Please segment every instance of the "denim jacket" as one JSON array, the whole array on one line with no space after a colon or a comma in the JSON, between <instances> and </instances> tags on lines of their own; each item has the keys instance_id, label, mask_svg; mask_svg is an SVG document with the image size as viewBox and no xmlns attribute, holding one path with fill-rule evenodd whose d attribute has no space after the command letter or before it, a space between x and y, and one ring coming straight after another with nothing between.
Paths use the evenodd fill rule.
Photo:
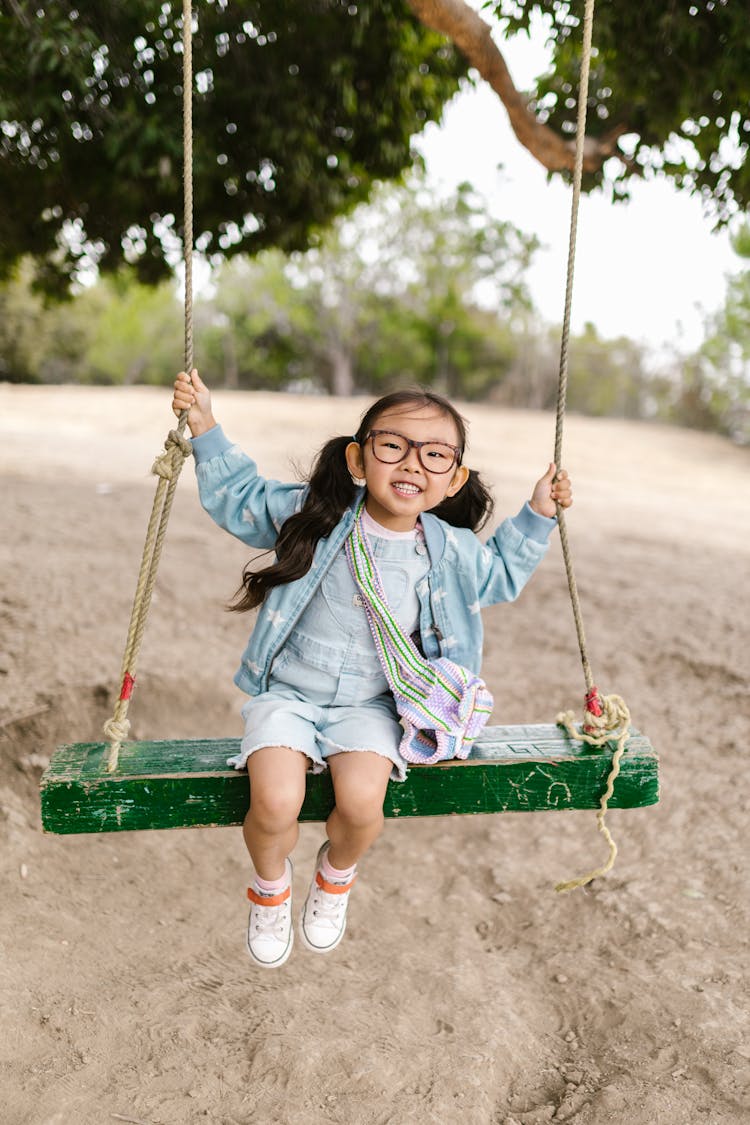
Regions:
<instances>
[{"instance_id":1,"label":"denim jacket","mask_svg":"<svg viewBox=\"0 0 750 1125\"><path fill-rule=\"evenodd\" d=\"M484 546L472 530L454 527L427 512L421 518L432 569L417 587L420 609L420 631L423 653L429 659L443 655L477 673L481 670L483 636L480 608L516 598L545 554L550 534L558 521L538 515L526 503L517 516L504 520ZM255 462L227 439L219 425L192 440L201 503L217 524L253 548L273 549L285 519L301 509L308 489L305 485L267 480L259 476ZM270 668L352 529L356 507L363 490L359 490L355 503L344 514L330 535L318 541L310 570L300 579L272 588L258 610L257 619L234 680L238 687L251 696L266 690Z\"/></svg>"}]
</instances>

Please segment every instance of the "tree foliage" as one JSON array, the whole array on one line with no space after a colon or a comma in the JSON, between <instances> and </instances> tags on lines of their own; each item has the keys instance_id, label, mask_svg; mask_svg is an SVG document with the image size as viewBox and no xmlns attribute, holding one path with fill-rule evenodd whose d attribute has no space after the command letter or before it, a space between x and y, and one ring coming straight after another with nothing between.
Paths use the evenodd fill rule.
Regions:
<instances>
[{"instance_id":1,"label":"tree foliage","mask_svg":"<svg viewBox=\"0 0 750 1125\"><path fill-rule=\"evenodd\" d=\"M304 247L317 230L367 197L375 179L394 178L414 163L409 138L439 116L444 103L455 91L467 64L447 42L415 21L403 0L231 0L196 0L194 50L194 133L196 244L208 254L228 255L276 246L288 251ZM44 263L37 281L57 291L92 257L104 271L117 270L124 257L134 263L142 280L162 278L179 242L182 189L181 56L181 6L178 0L128 0L85 4L59 0L14 0L0 9L0 277L26 252Z\"/></svg>"},{"instance_id":2,"label":"tree foliage","mask_svg":"<svg viewBox=\"0 0 750 1125\"><path fill-rule=\"evenodd\" d=\"M488 0L483 7L497 17L495 40L471 0L216 0L195 0L195 168L197 243L212 258L276 246L289 251L307 246L330 221L368 197L374 181L397 178L414 162L409 138L438 116L471 63L499 91L521 142L551 171L571 168L583 0ZM83 4L68 0L3 0L0 17L0 277L26 252L44 264L36 283L57 293L92 258L111 273L125 260L134 262L142 280L158 280L179 251L182 170L180 0L129 0ZM684 189L701 194L717 222L726 222L750 204L750 173L747 160L750 95L750 23L741 0L650 0L649 4L601 3L596 13L584 187L607 182L615 198L626 197L633 177L666 174ZM538 15L547 21L554 65L528 97L516 90L501 54L502 37L528 31Z\"/></svg>"},{"instance_id":3,"label":"tree foliage","mask_svg":"<svg viewBox=\"0 0 750 1125\"><path fill-rule=\"evenodd\" d=\"M723 223L750 205L750 168L747 157L750 134L750 22L747 7L741 0L699 0L678 4L670 0L648 0L647 4L618 2L597 5L594 28L594 53L590 78L587 133L592 139L617 134L619 159L588 174L588 187L607 178L616 197L627 197L631 177L662 173L687 190L699 193L717 222ZM532 18L541 14L548 21L553 69L539 79L528 106L537 119L563 136L574 136L577 98L583 0L492 0L484 6L492 10L506 33L528 32Z\"/></svg>"}]
</instances>

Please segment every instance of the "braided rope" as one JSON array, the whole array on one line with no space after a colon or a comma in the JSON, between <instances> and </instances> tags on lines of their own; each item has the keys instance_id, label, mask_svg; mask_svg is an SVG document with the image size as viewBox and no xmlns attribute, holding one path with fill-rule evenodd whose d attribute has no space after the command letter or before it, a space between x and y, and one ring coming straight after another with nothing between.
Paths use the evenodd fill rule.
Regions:
<instances>
[{"instance_id":1,"label":"braided rope","mask_svg":"<svg viewBox=\"0 0 750 1125\"><path fill-rule=\"evenodd\" d=\"M136 668L177 483L186 458L192 454L192 445L183 436L188 414L186 410L181 412L176 430L170 431L165 443L165 452L154 460L152 471L159 478L147 530L121 669L121 690L112 716L104 725L104 734L110 742L107 771L114 772L117 767L120 749L129 732L128 708L135 682ZM183 0L182 33L183 60L184 228L185 302L185 371L191 372L194 364L193 345L193 269L192 108L192 15L191 0Z\"/></svg>"},{"instance_id":2,"label":"braided rope","mask_svg":"<svg viewBox=\"0 0 750 1125\"><path fill-rule=\"evenodd\" d=\"M561 344L554 455L554 461L559 471L562 459L563 431L567 398L569 342L578 222L581 188L593 22L594 0L586 0L584 20L577 117L576 141L565 300ZM575 578L564 512L558 503L557 514L562 549L587 692L594 687L588 655L577 584Z\"/></svg>"},{"instance_id":3,"label":"braided rope","mask_svg":"<svg viewBox=\"0 0 750 1125\"><path fill-rule=\"evenodd\" d=\"M601 697L595 685L589 659L578 590L574 571L564 511L557 503L557 515L561 545L586 688L585 716L582 729L575 728L573 712L567 712L558 716L557 723L564 727L571 738L599 748L615 740L617 744L597 815L598 830L604 837L609 847L609 857L603 866L581 877L557 884L556 891L565 892L584 885L609 871L613 867L617 852L617 847L605 823L605 817L629 734L630 714L624 701L617 695ZM576 126L576 140L565 300L561 344L554 454L554 462L559 470L562 460L563 431L567 396L569 343L578 220L581 190L594 9L594 0L586 0L583 22L583 35Z\"/></svg>"},{"instance_id":4,"label":"braided rope","mask_svg":"<svg viewBox=\"0 0 750 1125\"><path fill-rule=\"evenodd\" d=\"M192 104L193 69L192 60L192 9L191 0L183 0L183 156L183 249L185 276L185 332L184 336L185 370L188 374L194 369L193 316L193 143ZM184 429L188 411L183 411L177 424L181 434Z\"/></svg>"}]
</instances>

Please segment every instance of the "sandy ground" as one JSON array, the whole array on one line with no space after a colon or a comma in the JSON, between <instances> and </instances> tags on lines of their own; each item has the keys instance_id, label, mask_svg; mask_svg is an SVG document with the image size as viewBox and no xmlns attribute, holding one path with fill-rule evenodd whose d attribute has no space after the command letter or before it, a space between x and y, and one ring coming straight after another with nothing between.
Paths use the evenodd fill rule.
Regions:
<instances>
[{"instance_id":1,"label":"sandy ground","mask_svg":"<svg viewBox=\"0 0 750 1125\"><path fill-rule=\"evenodd\" d=\"M181 1123L425 1123L715 1125L750 1121L748 993L748 797L745 762L750 740L748 601L750 455L717 438L643 425L570 419L565 458L577 488L569 523L595 674L603 690L621 693L661 754L662 802L653 808L610 814L620 851L616 869L589 889L559 897L552 886L604 858L591 812L393 821L362 865L346 941L328 960L298 949L278 974L254 971L243 950L248 866L238 829L53 837L40 832L36 786L55 743L96 739L112 704L153 485L148 469L171 423L168 391L0 387L0 475L2 479L0 853L2 862L0 1116L3 1125L100 1125L117 1120L166 1125ZM249 623L221 608L236 586L246 553L200 512L190 465L180 485L139 668L139 688L131 709L135 738L236 735L241 697L230 682ZM582 680L558 544L517 604L487 612L486 676L496 699L495 722L552 721L559 708L580 707ZM219 393L215 407L228 432L255 454L266 474L290 478L292 455L303 467L325 435L352 430L363 402ZM549 460L552 418L470 406L473 459L495 483L499 515L514 513ZM298 902L322 836L322 825L305 825L295 857Z\"/></svg>"}]
</instances>

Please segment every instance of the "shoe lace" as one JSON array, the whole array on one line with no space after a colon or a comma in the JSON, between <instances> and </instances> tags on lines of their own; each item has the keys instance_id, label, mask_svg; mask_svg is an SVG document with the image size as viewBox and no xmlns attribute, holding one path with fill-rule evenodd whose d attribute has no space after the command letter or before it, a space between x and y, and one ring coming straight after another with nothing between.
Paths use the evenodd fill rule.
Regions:
<instances>
[{"instance_id":1,"label":"shoe lace","mask_svg":"<svg viewBox=\"0 0 750 1125\"><path fill-rule=\"evenodd\" d=\"M253 930L260 935L269 934L276 937L283 937L288 922L287 913L289 909L288 901L276 906L265 906L253 904Z\"/></svg>"},{"instance_id":2,"label":"shoe lace","mask_svg":"<svg viewBox=\"0 0 750 1125\"><path fill-rule=\"evenodd\" d=\"M327 923L337 928L340 924L342 915L346 910L348 893L340 894L328 894L319 887L313 897L312 906L312 912L319 922Z\"/></svg>"}]
</instances>

